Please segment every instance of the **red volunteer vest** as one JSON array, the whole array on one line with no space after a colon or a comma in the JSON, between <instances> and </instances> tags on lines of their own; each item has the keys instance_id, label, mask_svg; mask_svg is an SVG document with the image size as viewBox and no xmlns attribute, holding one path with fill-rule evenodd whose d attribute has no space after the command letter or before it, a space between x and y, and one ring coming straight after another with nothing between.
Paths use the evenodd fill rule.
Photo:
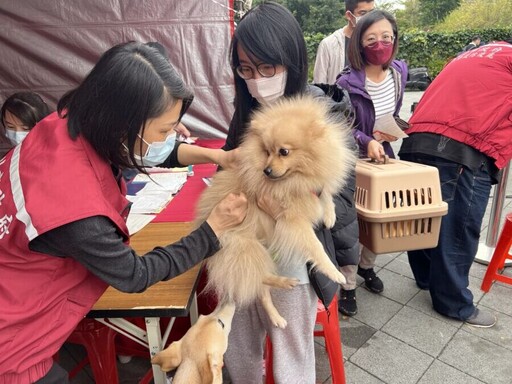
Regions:
<instances>
[{"instance_id":1,"label":"red volunteer vest","mask_svg":"<svg viewBox=\"0 0 512 384\"><path fill-rule=\"evenodd\" d=\"M0 309L0 384L18 384L32 383L46 374L52 365L52 358L79 322L107 288L107 284L94 276L80 264L71 258L61 258L30 251L28 247L29 242L44 233L58 227L81 219L99 215L108 217L115 225L124 238L128 240L128 231L125 224L129 203L124 197L126 190L123 181L118 184L109 164L102 160L86 140L80 137L73 141L68 134L66 121L54 113L38 124L22 143L8 153L0 162Z\"/></svg>"},{"instance_id":2,"label":"red volunteer vest","mask_svg":"<svg viewBox=\"0 0 512 384\"><path fill-rule=\"evenodd\" d=\"M512 131L512 81L512 44L497 42L461 54L446 66L427 89L409 122L410 126L406 133L426 132L440 134L468 145L495 159L497 168L503 168L512 157L512 147L511 143Z\"/></svg>"}]
</instances>

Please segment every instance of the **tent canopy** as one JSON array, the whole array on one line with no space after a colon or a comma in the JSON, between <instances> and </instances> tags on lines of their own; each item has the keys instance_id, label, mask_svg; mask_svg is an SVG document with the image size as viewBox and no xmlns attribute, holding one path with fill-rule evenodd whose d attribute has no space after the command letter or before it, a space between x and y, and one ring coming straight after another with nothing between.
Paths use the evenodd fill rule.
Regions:
<instances>
[{"instance_id":1,"label":"tent canopy","mask_svg":"<svg viewBox=\"0 0 512 384\"><path fill-rule=\"evenodd\" d=\"M195 100L183 121L194 135L224 139L233 110L232 104L234 92L232 75L229 63L229 47L233 27L232 0L88 0L3 0L0 4L0 50L2 58L0 62L0 103L13 93L20 91L33 91L39 93L54 110L59 98L67 91L77 86L105 51L114 45L132 40L144 42L159 41L167 50L172 64L182 76L186 84L194 90Z\"/></svg>"}]
</instances>

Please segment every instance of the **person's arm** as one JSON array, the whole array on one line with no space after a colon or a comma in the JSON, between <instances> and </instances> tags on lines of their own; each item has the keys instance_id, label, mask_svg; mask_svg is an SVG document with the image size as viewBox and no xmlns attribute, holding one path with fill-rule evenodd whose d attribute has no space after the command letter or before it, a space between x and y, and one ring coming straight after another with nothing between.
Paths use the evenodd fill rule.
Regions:
<instances>
[{"instance_id":1,"label":"person's arm","mask_svg":"<svg viewBox=\"0 0 512 384\"><path fill-rule=\"evenodd\" d=\"M78 261L99 278L118 289L125 292L141 292L158 281L170 279L186 271L205 258L214 254L219 249L218 238L225 230L240 223L245 216L247 208L247 201L244 195L229 195L214 208L207 221L189 235L174 243L164 247L157 247L143 256L138 256L134 250L124 243L114 224L108 218L101 216L94 216L67 224L40 235L29 244L31 250L51 255L57 257L71 257Z\"/></svg>"},{"instance_id":2,"label":"person's arm","mask_svg":"<svg viewBox=\"0 0 512 384\"><path fill-rule=\"evenodd\" d=\"M326 84L328 83L328 69L330 64L330 60L329 56L330 54L325 40L322 40L319 44L315 61L314 69L313 74L313 83Z\"/></svg>"},{"instance_id":3,"label":"person's arm","mask_svg":"<svg viewBox=\"0 0 512 384\"><path fill-rule=\"evenodd\" d=\"M161 164L158 166L167 168L182 167L189 165L209 163L218 164L224 168L228 168L236 166L237 156L237 151L227 151L220 149L216 149L206 148L188 144L181 142L177 142L176 146L168 158Z\"/></svg>"},{"instance_id":4,"label":"person's arm","mask_svg":"<svg viewBox=\"0 0 512 384\"><path fill-rule=\"evenodd\" d=\"M236 151L226 151L222 149L214 149L185 144L184 144L179 147L177 156L179 163L189 165L196 164L211 163L220 165L223 168L229 168L235 166L237 153Z\"/></svg>"}]
</instances>

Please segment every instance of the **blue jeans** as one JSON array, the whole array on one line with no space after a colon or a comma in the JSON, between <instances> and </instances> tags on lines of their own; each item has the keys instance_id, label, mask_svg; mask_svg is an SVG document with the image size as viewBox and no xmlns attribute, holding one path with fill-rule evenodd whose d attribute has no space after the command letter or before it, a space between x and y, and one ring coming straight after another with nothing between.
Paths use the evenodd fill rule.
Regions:
<instances>
[{"instance_id":1,"label":"blue jeans","mask_svg":"<svg viewBox=\"0 0 512 384\"><path fill-rule=\"evenodd\" d=\"M448 205L448 214L443 217L441 224L439 242L436 248L413 251L408 252L409 262L417 284L420 288L429 289L434 309L441 314L464 321L473 314L475 310L472 292L468 289L469 281L469 270L477 252L482 221L488 202L491 186L491 179L484 164L475 172L461 164L440 158L421 154L415 155L401 155L401 159L436 167L439 171L443 199Z\"/></svg>"}]
</instances>

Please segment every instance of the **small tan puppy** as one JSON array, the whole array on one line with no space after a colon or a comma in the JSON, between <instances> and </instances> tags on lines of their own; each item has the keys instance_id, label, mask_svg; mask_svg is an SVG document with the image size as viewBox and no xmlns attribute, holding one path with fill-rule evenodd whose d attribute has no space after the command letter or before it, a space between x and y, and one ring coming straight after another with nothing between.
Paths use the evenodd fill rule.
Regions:
<instances>
[{"instance_id":1,"label":"small tan puppy","mask_svg":"<svg viewBox=\"0 0 512 384\"><path fill-rule=\"evenodd\" d=\"M178 368L172 381L173 384L218 384L222 383L223 356L227 349L228 338L235 309L234 304L225 304L217 307L215 311L207 316L201 315L198 320L179 341L175 341L166 349L155 355L151 362L160 366L163 372L167 372Z\"/></svg>"},{"instance_id":2,"label":"small tan puppy","mask_svg":"<svg viewBox=\"0 0 512 384\"><path fill-rule=\"evenodd\" d=\"M197 223L203 222L219 202L230 193L245 193L248 200L248 210L244 223L223 233L220 237L221 250L207 260L209 276L209 288L213 289L221 300L233 301L238 306L244 306L259 298L274 325L283 328L287 324L273 305L269 291L270 287L291 288L296 284L296 280L276 275L275 259L285 266L305 265L309 261L330 279L342 284L346 280L329 258L312 227L323 222L330 229L335 223L336 217L333 197L344 185L355 164L356 156L349 143L351 132L347 125L334 120L325 102L306 96L289 99L283 99L254 113L247 133L240 147L240 166L236 169L226 169L219 172L213 177L212 184L201 196L197 210ZM282 211L277 218L271 217L257 206L258 196L269 196L282 207Z\"/></svg>"}]
</instances>

